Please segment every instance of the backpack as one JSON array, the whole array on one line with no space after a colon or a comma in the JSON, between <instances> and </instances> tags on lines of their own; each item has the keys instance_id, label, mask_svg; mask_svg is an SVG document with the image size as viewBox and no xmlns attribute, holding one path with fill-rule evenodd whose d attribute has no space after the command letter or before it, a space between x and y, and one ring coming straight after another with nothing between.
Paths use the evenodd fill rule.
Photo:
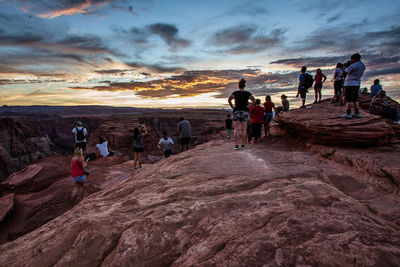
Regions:
<instances>
[{"instance_id":1,"label":"backpack","mask_svg":"<svg viewBox=\"0 0 400 267\"><path fill-rule=\"evenodd\" d=\"M311 87L312 87L313 83L314 83L314 79L313 76L308 73L304 73L305 81L305 89L307 89Z\"/></svg>"},{"instance_id":2,"label":"backpack","mask_svg":"<svg viewBox=\"0 0 400 267\"><path fill-rule=\"evenodd\" d=\"M81 131L80 129L79 131L76 127L76 137L77 141L81 141L85 140L84 128L82 127Z\"/></svg>"}]
</instances>

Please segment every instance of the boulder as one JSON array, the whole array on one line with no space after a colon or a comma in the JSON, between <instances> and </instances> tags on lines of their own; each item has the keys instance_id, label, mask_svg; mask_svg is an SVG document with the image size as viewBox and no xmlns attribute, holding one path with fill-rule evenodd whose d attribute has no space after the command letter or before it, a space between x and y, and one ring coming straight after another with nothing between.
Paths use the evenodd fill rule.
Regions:
<instances>
[{"instance_id":1,"label":"boulder","mask_svg":"<svg viewBox=\"0 0 400 267\"><path fill-rule=\"evenodd\" d=\"M281 128L287 131L290 136L299 140L318 144L336 146L348 145L355 146L376 146L399 141L395 138L395 134L390 123L381 117L370 114L362 110L360 112L362 118L343 119L337 117L346 112L346 108L342 106L338 106L330 103L327 100L321 103L310 105L303 109L295 109L282 113L277 120Z\"/></svg>"},{"instance_id":2,"label":"boulder","mask_svg":"<svg viewBox=\"0 0 400 267\"><path fill-rule=\"evenodd\" d=\"M6 217L12 210L14 206L14 194L10 194L0 198L0 223L3 222Z\"/></svg>"},{"instance_id":3,"label":"boulder","mask_svg":"<svg viewBox=\"0 0 400 267\"><path fill-rule=\"evenodd\" d=\"M138 171L132 176L86 198L72 209L32 232L0 246L0 266L20 265L39 266L91 266L95 265L108 266L358 266L398 266L400 262L400 233L394 226L379 217L356 199L341 191L327 179L325 173L330 173L332 166L321 168L315 166L316 157L306 153L274 148L254 150L234 151L233 144L213 141L186 152L171 157ZM363 186L353 183L349 190L363 190ZM335 184L346 189L339 177L334 177ZM357 178L346 176L345 181Z\"/></svg>"}]
</instances>

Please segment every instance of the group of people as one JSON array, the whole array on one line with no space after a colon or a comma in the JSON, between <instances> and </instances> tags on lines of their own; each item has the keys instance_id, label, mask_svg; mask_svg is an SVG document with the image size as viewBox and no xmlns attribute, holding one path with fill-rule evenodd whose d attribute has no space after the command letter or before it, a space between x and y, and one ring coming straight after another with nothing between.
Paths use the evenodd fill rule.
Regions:
<instances>
[{"instance_id":1,"label":"group of people","mask_svg":"<svg viewBox=\"0 0 400 267\"><path fill-rule=\"evenodd\" d=\"M75 139L75 146L74 155L71 162L71 176L75 186L72 192L71 199L75 199L78 195L82 200L84 191L84 184L86 180L86 176L89 174L86 169L89 160L93 158L89 154L85 154L88 131L83 125L81 121L78 121L72 131ZM144 137L149 134L146 127L143 123L140 127L135 127L133 130L133 152L134 168L137 169L142 167L142 157L144 150ZM181 117L178 124L177 131L177 135L179 136L180 152L182 152L189 149L191 138L191 126L189 121ZM167 158L172 155L174 147L174 143L171 137L169 137L166 131L162 131L162 136L157 145L158 148L163 150L165 158ZM105 157L113 156L115 152L108 150L108 141L102 136L98 136L99 144L96 144L98 156Z\"/></svg>"}]
</instances>

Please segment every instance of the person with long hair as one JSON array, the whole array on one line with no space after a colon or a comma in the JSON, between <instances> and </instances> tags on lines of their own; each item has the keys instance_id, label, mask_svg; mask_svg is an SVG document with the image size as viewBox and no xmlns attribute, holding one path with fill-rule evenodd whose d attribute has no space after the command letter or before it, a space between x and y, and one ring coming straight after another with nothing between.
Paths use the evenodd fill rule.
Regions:
<instances>
[{"instance_id":1,"label":"person with long hair","mask_svg":"<svg viewBox=\"0 0 400 267\"><path fill-rule=\"evenodd\" d=\"M314 78L315 83L314 85L315 99L314 104L316 103L320 103L321 101L322 96L321 93L323 84L327 78L322 72L320 68L319 67L316 71L316 74Z\"/></svg>"},{"instance_id":2,"label":"person with long hair","mask_svg":"<svg viewBox=\"0 0 400 267\"><path fill-rule=\"evenodd\" d=\"M87 163L89 159L85 160L84 161L84 156L83 149L80 147L74 150L74 157L72 158L71 165L71 176L75 185L75 186L72 192L71 199L75 198L78 192L79 192L80 199L83 199L84 189L84 185L86 178L84 174L85 170L84 169L87 165Z\"/></svg>"},{"instance_id":3,"label":"person with long hair","mask_svg":"<svg viewBox=\"0 0 400 267\"><path fill-rule=\"evenodd\" d=\"M270 95L267 95L265 99L264 108L265 115L264 118L264 129L265 137L263 138L267 138L271 137L270 128L270 126L269 125L273 118L273 115L272 110L274 110L277 117L279 117L278 113L275 107L275 105L272 101Z\"/></svg>"},{"instance_id":4,"label":"person with long hair","mask_svg":"<svg viewBox=\"0 0 400 267\"><path fill-rule=\"evenodd\" d=\"M238 84L239 90L234 91L228 99L228 103L233 110L234 132L235 142L235 150L239 150L239 142L241 139L241 145L242 149L245 149L246 138L247 122L249 121L249 98L252 102L250 107L254 105L256 101L253 95L248 91L244 90L246 83L245 79L241 79ZM235 100L235 105L233 105L232 100Z\"/></svg>"},{"instance_id":5,"label":"person with long hair","mask_svg":"<svg viewBox=\"0 0 400 267\"><path fill-rule=\"evenodd\" d=\"M144 151L143 141L143 137L148 134L147 130L145 125L142 125L142 126L140 129L136 127L134 129L133 141L134 145L133 143L134 168L136 169L138 165L140 169L142 167L141 163L142 155Z\"/></svg>"}]
</instances>

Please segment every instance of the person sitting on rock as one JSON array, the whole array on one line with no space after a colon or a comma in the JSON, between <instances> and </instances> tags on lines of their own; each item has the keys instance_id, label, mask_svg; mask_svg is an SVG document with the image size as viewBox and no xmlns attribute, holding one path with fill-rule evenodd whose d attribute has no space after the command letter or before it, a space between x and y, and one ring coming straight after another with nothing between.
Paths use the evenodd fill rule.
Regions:
<instances>
[{"instance_id":1,"label":"person sitting on rock","mask_svg":"<svg viewBox=\"0 0 400 267\"><path fill-rule=\"evenodd\" d=\"M76 148L82 148L83 151L85 151L87 142L86 138L87 134L87 130L83 125L81 121L77 121L76 126L73 128L72 133L74 133L75 137Z\"/></svg>"},{"instance_id":2,"label":"person sitting on rock","mask_svg":"<svg viewBox=\"0 0 400 267\"><path fill-rule=\"evenodd\" d=\"M376 96L382 89L382 86L380 85L380 81L381 80L378 79L374 80L374 84L370 87L371 93L372 96Z\"/></svg>"},{"instance_id":3,"label":"person sitting on rock","mask_svg":"<svg viewBox=\"0 0 400 267\"><path fill-rule=\"evenodd\" d=\"M99 141L99 144L96 144L96 148L97 148L99 153L102 157L106 157L114 155L114 153L113 152L108 150L108 141L106 140L101 136L98 137Z\"/></svg>"},{"instance_id":4,"label":"person sitting on rock","mask_svg":"<svg viewBox=\"0 0 400 267\"><path fill-rule=\"evenodd\" d=\"M249 121L249 98L252 102L250 107L255 104L255 99L253 95L248 91L244 90L246 83L245 79L241 79L238 86L239 90L234 91L228 99L228 103L233 110L234 132L235 140L235 150L239 150L239 140L241 140L241 145L242 149L245 149L246 138L247 126L247 122ZM233 98L236 101L234 106L232 102Z\"/></svg>"},{"instance_id":5,"label":"person sitting on rock","mask_svg":"<svg viewBox=\"0 0 400 267\"><path fill-rule=\"evenodd\" d=\"M75 185L75 186L72 192L71 199L75 198L78 192L79 192L80 199L83 199L84 189L84 185L86 178L84 174L85 170L84 169L87 165L87 163L89 159L85 160L84 161L84 156L83 149L81 148L76 148L74 152L74 157L72 158L71 165L71 176Z\"/></svg>"},{"instance_id":6,"label":"person sitting on rock","mask_svg":"<svg viewBox=\"0 0 400 267\"><path fill-rule=\"evenodd\" d=\"M180 117L179 120L177 131L178 136L180 136L180 140L179 138L180 144L180 152L183 152L185 147L186 152L188 149L189 151L189 146L191 138L191 126L189 121L184 119L183 117Z\"/></svg>"},{"instance_id":7,"label":"person sitting on rock","mask_svg":"<svg viewBox=\"0 0 400 267\"><path fill-rule=\"evenodd\" d=\"M289 102L286 95L284 94L282 95L281 96L281 100L282 106L278 106L276 109L278 113L286 111L290 110L289 109Z\"/></svg>"},{"instance_id":8,"label":"person sitting on rock","mask_svg":"<svg viewBox=\"0 0 400 267\"><path fill-rule=\"evenodd\" d=\"M134 168L136 169L138 165L140 169L141 168L142 168L141 162L142 158L142 155L144 151L143 141L143 137L148 134L147 130L145 125L142 125L140 129L136 127L134 130L133 142L134 142L133 146L134 162Z\"/></svg>"},{"instance_id":9,"label":"person sitting on rock","mask_svg":"<svg viewBox=\"0 0 400 267\"><path fill-rule=\"evenodd\" d=\"M232 122L231 115L229 114L227 114L227 119L225 121L225 126L227 135L227 139L230 139L231 135L233 120Z\"/></svg>"},{"instance_id":10,"label":"person sitting on rock","mask_svg":"<svg viewBox=\"0 0 400 267\"><path fill-rule=\"evenodd\" d=\"M161 149L161 146L163 146L163 149L165 157L166 158L170 157L172 153L173 147L174 149L174 144L173 140L169 137L166 131L163 131L162 135L164 136L159 140L158 147L159 148Z\"/></svg>"},{"instance_id":11,"label":"person sitting on rock","mask_svg":"<svg viewBox=\"0 0 400 267\"><path fill-rule=\"evenodd\" d=\"M372 114L378 115L392 120L396 124L400 124L399 117L399 112L397 107L394 105L398 104L390 98L391 97L386 96L386 92L382 89L372 100L369 108L369 112Z\"/></svg>"},{"instance_id":12,"label":"person sitting on rock","mask_svg":"<svg viewBox=\"0 0 400 267\"><path fill-rule=\"evenodd\" d=\"M256 99L256 105L251 108L250 111L251 120L250 122L252 129L252 143L255 144L259 142L261 137L261 131L262 125L264 121L264 111L263 107L260 106L261 102L261 100L260 99Z\"/></svg>"},{"instance_id":13,"label":"person sitting on rock","mask_svg":"<svg viewBox=\"0 0 400 267\"><path fill-rule=\"evenodd\" d=\"M273 115L272 110L274 110L277 117L279 117L278 113L273 102L272 103L271 98L268 94L265 99L266 101L264 104L264 110L265 114L264 119L264 128L265 138L267 138L271 136L270 129L269 125L273 118Z\"/></svg>"}]
</instances>

